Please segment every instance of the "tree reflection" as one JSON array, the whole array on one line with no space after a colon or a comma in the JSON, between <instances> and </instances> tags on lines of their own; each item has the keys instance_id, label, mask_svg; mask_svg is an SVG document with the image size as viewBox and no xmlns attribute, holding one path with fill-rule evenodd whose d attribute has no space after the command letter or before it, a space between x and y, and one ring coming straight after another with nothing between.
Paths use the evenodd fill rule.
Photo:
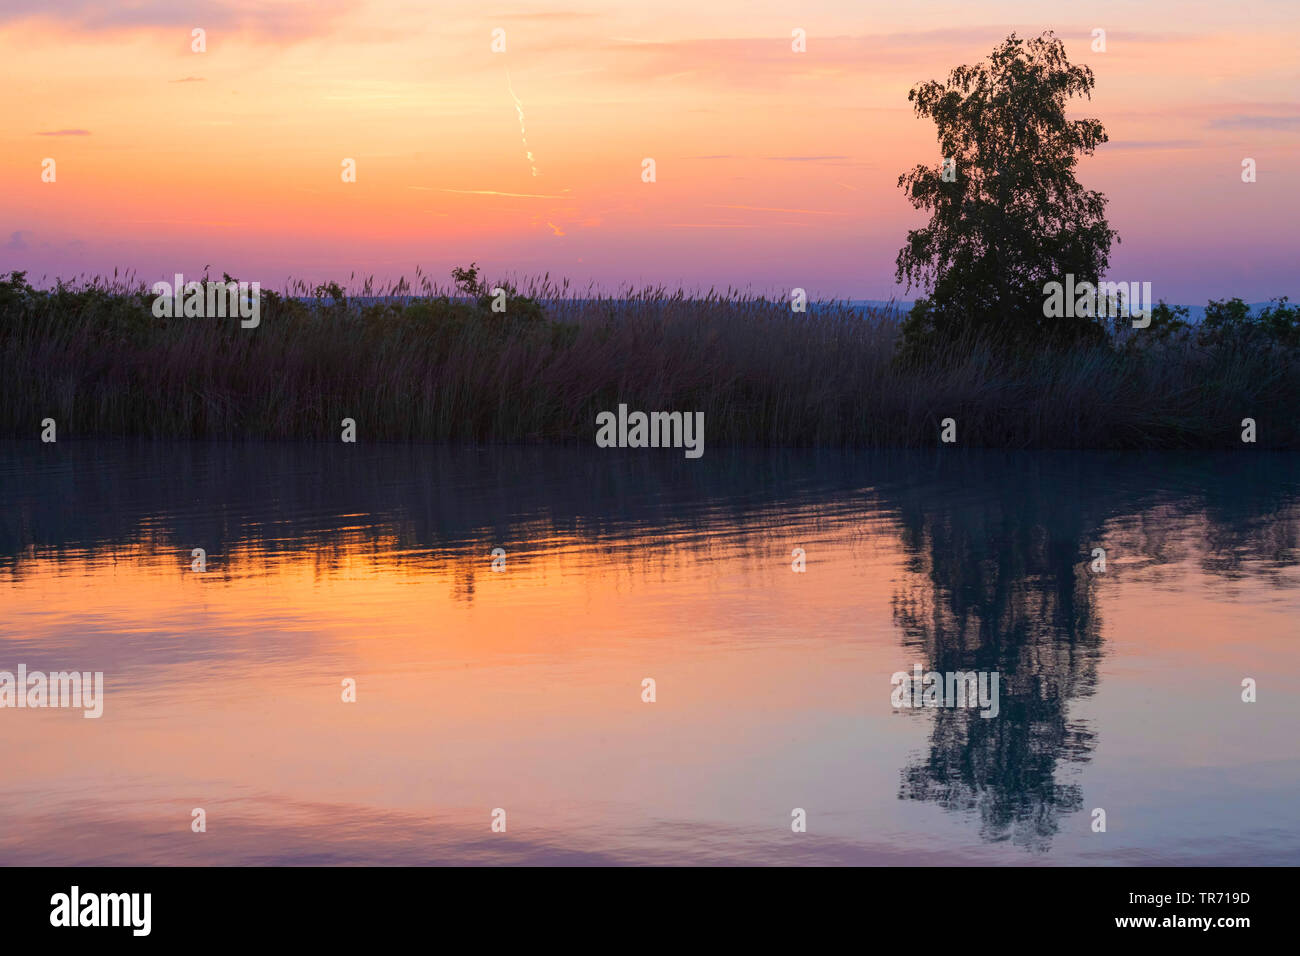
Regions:
<instances>
[{"instance_id":1,"label":"tree reflection","mask_svg":"<svg viewBox=\"0 0 1300 956\"><path fill-rule=\"evenodd\" d=\"M928 482L890 492L910 564L894 598L894 620L903 632L905 670L917 662L927 671L995 671L1001 675L1000 715L986 720L977 709L939 708L904 711L933 720L927 752L901 770L899 799L931 801L953 811L978 815L980 837L1046 851L1066 814L1085 808L1077 772L1097 747L1096 733L1072 711L1096 689L1103 645L1096 599L1101 586L1123 574L1183 559L1188 541L1200 538L1203 570L1232 577L1246 554L1267 567L1295 561L1295 462L1225 459L1147 463L1136 455L1119 464L1110 456L1040 455L953 456L938 466ZM1101 575L1089 571L1093 548L1104 545L1125 563ZM1156 512L1159 522L1141 520Z\"/></svg>"}]
</instances>

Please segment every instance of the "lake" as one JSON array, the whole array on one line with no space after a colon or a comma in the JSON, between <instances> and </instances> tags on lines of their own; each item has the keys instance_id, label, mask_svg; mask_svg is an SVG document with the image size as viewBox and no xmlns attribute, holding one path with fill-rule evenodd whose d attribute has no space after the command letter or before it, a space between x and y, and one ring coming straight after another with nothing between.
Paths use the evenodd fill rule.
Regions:
<instances>
[{"instance_id":1,"label":"lake","mask_svg":"<svg viewBox=\"0 0 1300 956\"><path fill-rule=\"evenodd\" d=\"M559 864L1300 864L1300 456L1253 450L1211 454L764 451L711 447L696 461L676 449L67 441L0 444L0 670L103 672L103 716L88 720L78 708L0 708L0 864L554 863ZM898 707L892 675L921 671L998 674L997 716L968 707Z\"/></svg>"}]
</instances>

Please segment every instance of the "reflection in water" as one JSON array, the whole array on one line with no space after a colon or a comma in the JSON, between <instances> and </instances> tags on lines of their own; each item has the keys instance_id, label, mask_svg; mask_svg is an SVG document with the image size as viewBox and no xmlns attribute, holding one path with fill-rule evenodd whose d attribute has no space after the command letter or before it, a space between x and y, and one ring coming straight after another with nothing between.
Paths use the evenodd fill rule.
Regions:
<instances>
[{"instance_id":1,"label":"reflection in water","mask_svg":"<svg viewBox=\"0 0 1300 956\"><path fill-rule=\"evenodd\" d=\"M1102 535L1100 516L1077 506L1086 487L1104 487L1105 473L1096 468L1070 474L1068 481L1046 481L1031 472L1000 468L992 476L983 461L969 470L964 493L924 502L908 497L900 511L906 548L913 556L911 572L897 599L895 618L926 668L941 671L991 671L1002 675L1000 719L982 719L976 711L946 707L932 711L929 756L903 769L902 797L937 802L952 810L978 810L981 836L1047 850L1063 815L1083 808L1079 783L1058 781L1060 764L1086 763L1096 741L1086 722L1069 718L1070 702L1094 692L1102 643L1095 604L1096 580L1084 562Z\"/></svg>"},{"instance_id":2,"label":"reflection in water","mask_svg":"<svg viewBox=\"0 0 1300 956\"><path fill-rule=\"evenodd\" d=\"M977 711L957 708L926 710L932 722L928 753L902 770L901 798L936 802L951 810L978 812L981 837L1047 851L1064 815L1084 808L1077 774L1065 780L1062 765L1086 764L1098 741L1087 721L1070 718L1071 703L1094 693L1103 646L1097 603L1100 575L1089 571L1095 546L1121 556L1121 567L1174 561L1174 542L1197 544L1206 573L1239 576L1244 556L1260 556L1256 570L1279 584L1278 571L1296 563L1294 463L1284 459L1259 460L1226 456L1172 464L1157 457L1117 473L1115 458L1073 455L1069 467L1052 469L1050 457L979 456L963 464L959 486L901 494L899 514L911 573L895 599L895 619L927 671L996 671L1002 675L1001 720L982 720ZM1136 534L1122 533L1136 516L1158 517ZM1185 533L1193 523L1199 543Z\"/></svg>"},{"instance_id":3,"label":"reflection in water","mask_svg":"<svg viewBox=\"0 0 1300 956\"><path fill-rule=\"evenodd\" d=\"M9 444L0 461L0 668L105 670L110 691L102 721L63 721L64 713L0 711L0 749L17 773L0 785L0 861L81 862L1297 862L1300 831L1289 794L1299 782L1294 699L1300 457L1253 453L1187 456L1023 453L711 452L702 460L590 449L126 443ZM890 710L889 675L917 664L932 671L995 671L1002 676L998 718L963 709ZM196 843L187 824L191 807L206 806L221 838ZM1236 689L1243 674L1268 679L1269 699L1244 706ZM510 841L493 840L484 821L491 807L510 806ZM1102 805L1116 822L1109 834L1091 834L1086 811ZM359 703L338 702L341 675L358 677ZM808 809L809 833L790 834L791 807ZM642 705L640 679L656 676L661 700ZM189 573L191 548L207 549L208 572ZM792 548L807 550L807 572L791 574ZM1107 549L1106 574L1087 569L1096 547ZM490 570L494 547L507 554L505 573Z\"/></svg>"}]
</instances>

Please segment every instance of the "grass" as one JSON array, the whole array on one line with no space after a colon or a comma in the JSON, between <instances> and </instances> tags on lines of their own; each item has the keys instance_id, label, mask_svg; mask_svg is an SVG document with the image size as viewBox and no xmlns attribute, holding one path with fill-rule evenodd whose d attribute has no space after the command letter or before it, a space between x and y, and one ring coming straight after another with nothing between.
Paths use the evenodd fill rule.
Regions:
<instances>
[{"instance_id":1,"label":"grass","mask_svg":"<svg viewBox=\"0 0 1300 956\"><path fill-rule=\"evenodd\" d=\"M149 290L130 278L86 279L37 290L18 272L0 281L0 436L37 439L43 418L56 419L59 438L134 436L182 438L339 440L342 418L355 419L359 441L594 442L596 414L625 402L631 409L705 412L706 444L915 447L938 444L942 419L955 418L961 446L1080 448L1241 447L1242 418L1255 418L1261 447L1300 448L1300 365L1294 343L1243 317L1211 330L1186 328L1167 310L1148 332L1111 328L1104 344L1062 351L996 349L971 338L947 342L924 362L899 359L901 316L827 301L795 314L786 302L729 290L694 295L652 287L606 296L542 278L508 289L506 313L491 312L489 288L472 269L457 271L458 289L441 289L425 275L378 291L369 280L352 299L337 284L263 294L259 327L245 330L236 318L155 318Z\"/></svg>"}]
</instances>

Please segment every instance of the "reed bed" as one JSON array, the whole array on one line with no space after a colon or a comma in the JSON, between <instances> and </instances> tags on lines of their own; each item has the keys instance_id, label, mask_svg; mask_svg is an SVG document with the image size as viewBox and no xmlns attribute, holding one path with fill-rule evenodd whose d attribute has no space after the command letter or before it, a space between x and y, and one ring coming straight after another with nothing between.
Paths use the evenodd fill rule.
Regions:
<instances>
[{"instance_id":1,"label":"reed bed","mask_svg":"<svg viewBox=\"0 0 1300 956\"><path fill-rule=\"evenodd\" d=\"M842 302L816 302L799 314L784 300L731 289L688 292L664 289L580 290L546 276L509 283L506 314L492 312L476 287L443 288L423 274L384 287L352 277L353 286L292 284L278 294L263 294L259 326L245 330L236 318L157 318L151 310L154 295L132 276L86 277L40 290L18 272L0 281L0 436L37 439L44 419L56 420L59 439L112 436L212 439L339 439L342 418L355 419L359 441L594 442L596 414L622 404L645 411L703 411L707 446L738 445L917 447L938 444L942 419L956 419L958 443L967 446L1087 448L1241 447L1242 418L1254 418L1260 447L1300 448L1300 373L1295 350L1266 342L1206 344L1191 332L1146 337L1116 329L1105 344L1065 351L997 349L970 338L949 342L924 362L899 359L900 316L895 309L866 309Z\"/></svg>"}]
</instances>

